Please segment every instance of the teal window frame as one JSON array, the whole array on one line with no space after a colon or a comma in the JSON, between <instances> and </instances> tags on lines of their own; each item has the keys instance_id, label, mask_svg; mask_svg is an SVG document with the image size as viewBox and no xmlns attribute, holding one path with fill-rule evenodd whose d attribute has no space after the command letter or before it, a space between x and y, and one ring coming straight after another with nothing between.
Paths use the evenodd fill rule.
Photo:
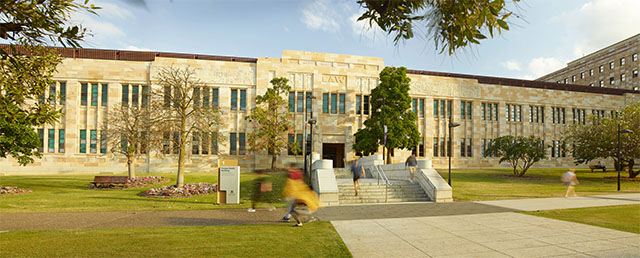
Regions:
<instances>
[{"instance_id":1,"label":"teal window frame","mask_svg":"<svg viewBox=\"0 0 640 258\"><path fill-rule=\"evenodd\" d=\"M108 106L108 85L106 84L102 84L101 101L101 106Z\"/></svg>"},{"instance_id":2,"label":"teal window frame","mask_svg":"<svg viewBox=\"0 0 640 258\"><path fill-rule=\"evenodd\" d=\"M245 90L240 90L240 105L239 110L242 111L246 111L247 109L247 91Z\"/></svg>"},{"instance_id":3,"label":"teal window frame","mask_svg":"<svg viewBox=\"0 0 640 258\"><path fill-rule=\"evenodd\" d=\"M329 93L323 93L323 113L328 114L329 112Z\"/></svg>"},{"instance_id":4,"label":"teal window frame","mask_svg":"<svg viewBox=\"0 0 640 258\"><path fill-rule=\"evenodd\" d=\"M98 104L98 84L91 84L91 106L97 106Z\"/></svg>"},{"instance_id":5,"label":"teal window frame","mask_svg":"<svg viewBox=\"0 0 640 258\"><path fill-rule=\"evenodd\" d=\"M48 144L48 153L55 153L55 129L48 129L48 136L47 140Z\"/></svg>"},{"instance_id":6,"label":"teal window frame","mask_svg":"<svg viewBox=\"0 0 640 258\"><path fill-rule=\"evenodd\" d=\"M90 130L90 153L95 154L97 153L97 130Z\"/></svg>"},{"instance_id":7,"label":"teal window frame","mask_svg":"<svg viewBox=\"0 0 640 258\"><path fill-rule=\"evenodd\" d=\"M345 94L339 94L339 113L341 114L345 114L346 112L346 106L345 108L346 102L346 98Z\"/></svg>"},{"instance_id":8,"label":"teal window frame","mask_svg":"<svg viewBox=\"0 0 640 258\"><path fill-rule=\"evenodd\" d=\"M79 152L82 153L86 153L86 130L82 129L81 131L80 129L80 135Z\"/></svg>"},{"instance_id":9,"label":"teal window frame","mask_svg":"<svg viewBox=\"0 0 640 258\"><path fill-rule=\"evenodd\" d=\"M58 132L58 153L65 153L65 129L59 129Z\"/></svg>"},{"instance_id":10,"label":"teal window frame","mask_svg":"<svg viewBox=\"0 0 640 258\"><path fill-rule=\"evenodd\" d=\"M105 154L107 151L107 131L103 130L100 133L100 152L101 154Z\"/></svg>"},{"instance_id":11,"label":"teal window frame","mask_svg":"<svg viewBox=\"0 0 640 258\"><path fill-rule=\"evenodd\" d=\"M337 93L332 93L331 96L331 100L330 98L331 104L331 114L337 114L338 112L338 104Z\"/></svg>"},{"instance_id":12,"label":"teal window frame","mask_svg":"<svg viewBox=\"0 0 640 258\"><path fill-rule=\"evenodd\" d=\"M129 104L129 85L122 85L122 105L123 107L127 107Z\"/></svg>"},{"instance_id":13,"label":"teal window frame","mask_svg":"<svg viewBox=\"0 0 640 258\"><path fill-rule=\"evenodd\" d=\"M83 83L82 85L81 83L81 106L87 106L87 102L88 96L87 97L88 91L88 85L87 83Z\"/></svg>"},{"instance_id":14,"label":"teal window frame","mask_svg":"<svg viewBox=\"0 0 640 258\"><path fill-rule=\"evenodd\" d=\"M139 103L139 86L137 85L133 85L132 88L132 93L131 104L133 107L137 107Z\"/></svg>"},{"instance_id":15,"label":"teal window frame","mask_svg":"<svg viewBox=\"0 0 640 258\"><path fill-rule=\"evenodd\" d=\"M231 105L230 109L234 111L238 109L238 90L236 89L232 89L231 92L230 105Z\"/></svg>"}]
</instances>

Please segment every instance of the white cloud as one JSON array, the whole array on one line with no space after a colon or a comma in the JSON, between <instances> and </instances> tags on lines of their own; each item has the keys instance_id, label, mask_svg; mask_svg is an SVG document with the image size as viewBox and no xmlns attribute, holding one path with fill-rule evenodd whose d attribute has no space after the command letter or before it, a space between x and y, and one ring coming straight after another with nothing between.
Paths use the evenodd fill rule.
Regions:
<instances>
[{"instance_id":1,"label":"white cloud","mask_svg":"<svg viewBox=\"0 0 640 258\"><path fill-rule=\"evenodd\" d=\"M561 19L567 22L568 30L568 36L574 39L573 50L574 57L580 57L598 50L632 36L640 32L640 15L637 13L640 8L640 1L636 0L592 0L579 8L563 16Z\"/></svg>"},{"instance_id":2,"label":"white cloud","mask_svg":"<svg viewBox=\"0 0 640 258\"><path fill-rule=\"evenodd\" d=\"M130 45L123 49L126 49L124 50L140 51L152 51L151 49L142 47L132 46L134 45Z\"/></svg>"},{"instance_id":3,"label":"white cloud","mask_svg":"<svg viewBox=\"0 0 640 258\"><path fill-rule=\"evenodd\" d=\"M116 23L128 23L135 19L135 16L128 10L113 3L93 2L92 3L102 8L95 10L97 15L92 14L85 12L76 12L72 13L71 18L72 23L82 25L83 28L86 28L89 35L85 39L86 45L93 47L108 47L113 48L114 41L119 43L122 47L129 45L120 41L127 38L124 30L116 25Z\"/></svg>"},{"instance_id":4,"label":"white cloud","mask_svg":"<svg viewBox=\"0 0 640 258\"><path fill-rule=\"evenodd\" d=\"M509 70L514 71L520 71L521 69L520 63L518 61L514 60L508 60L510 61L502 62L501 65L502 66Z\"/></svg>"},{"instance_id":5,"label":"white cloud","mask_svg":"<svg viewBox=\"0 0 640 258\"><path fill-rule=\"evenodd\" d=\"M525 78L538 78L549 73L557 70L565 66L565 61L557 58L551 57L539 57L531 60L528 65L529 71L530 74L522 76Z\"/></svg>"},{"instance_id":6,"label":"white cloud","mask_svg":"<svg viewBox=\"0 0 640 258\"><path fill-rule=\"evenodd\" d=\"M102 8L95 11L101 17L112 19L127 20L134 19L135 17L128 9L122 8L112 3L107 3L95 1L91 3Z\"/></svg>"},{"instance_id":7,"label":"white cloud","mask_svg":"<svg viewBox=\"0 0 640 258\"><path fill-rule=\"evenodd\" d=\"M356 12L348 18L350 25L351 23L352 32L358 37L363 37L369 39L375 39L377 35L384 38L385 34L375 23L372 27L367 20L357 21L361 14L360 12Z\"/></svg>"},{"instance_id":8,"label":"white cloud","mask_svg":"<svg viewBox=\"0 0 640 258\"><path fill-rule=\"evenodd\" d=\"M327 0L316 0L305 6L302 11L302 15L301 20L308 28L315 30L319 30L329 32L337 32L340 28L340 24L336 21L338 21L340 16L336 10L335 6Z\"/></svg>"}]
</instances>

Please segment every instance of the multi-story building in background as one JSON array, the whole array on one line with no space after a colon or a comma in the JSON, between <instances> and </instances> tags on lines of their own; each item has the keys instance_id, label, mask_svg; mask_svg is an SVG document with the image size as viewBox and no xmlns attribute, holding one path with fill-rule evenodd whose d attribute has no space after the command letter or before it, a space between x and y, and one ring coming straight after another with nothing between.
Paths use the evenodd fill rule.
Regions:
<instances>
[{"instance_id":1,"label":"multi-story building in background","mask_svg":"<svg viewBox=\"0 0 640 258\"><path fill-rule=\"evenodd\" d=\"M640 34L636 35L568 63L566 67L541 77L536 80L540 81L553 82L565 84L580 85L584 85L594 87L601 87L625 89L640 91L640 79L639 75L640 65Z\"/></svg>"},{"instance_id":2,"label":"multi-story building in background","mask_svg":"<svg viewBox=\"0 0 640 258\"><path fill-rule=\"evenodd\" d=\"M287 97L296 131L288 137L290 141L303 142L305 119L312 115L317 119L310 148L326 159L333 159L335 167L342 167L357 156L352 147L355 133L372 113L370 93L379 83L378 76L384 65L382 58L285 50L280 58L244 58L189 54L87 49L57 49L63 58L47 95L53 94L63 98L50 104L62 108L63 116L59 123L37 129L41 139L40 151L45 155L23 168L12 158L0 159L1 174L122 173L126 171L126 159L121 155L111 153L103 131L109 110L149 103L146 93L156 86L155 79L160 69L169 66L194 69L196 77L206 85L199 95L221 111L223 122L219 139L193 138L188 147L187 171L214 171L219 159L237 159L243 168L265 168L270 166L270 157L264 152L251 153L247 151L247 134L252 129L245 117L255 105L255 98L265 92L274 77L287 77L292 90ZM533 135L543 138L548 148L548 158L535 165L542 167L573 167L573 159L561 147L564 133L572 123L584 123L588 114L606 116L630 103L640 101L640 94L629 89L605 88L481 76L409 70L407 75L411 80L412 111L418 115L417 123L421 136L420 145L414 150L394 150L393 162L403 162L412 151L421 159L431 159L435 168L447 167L448 154L452 155L452 167L498 167L498 158L484 155L494 138L505 135ZM152 153L136 161L138 171L166 172L175 171L177 155L170 151L166 154ZM302 162L302 156L283 151L278 161L284 164L294 161ZM446 126L451 120L460 124L450 136ZM625 64L636 62L630 56ZM450 139L452 148L446 148Z\"/></svg>"}]
</instances>

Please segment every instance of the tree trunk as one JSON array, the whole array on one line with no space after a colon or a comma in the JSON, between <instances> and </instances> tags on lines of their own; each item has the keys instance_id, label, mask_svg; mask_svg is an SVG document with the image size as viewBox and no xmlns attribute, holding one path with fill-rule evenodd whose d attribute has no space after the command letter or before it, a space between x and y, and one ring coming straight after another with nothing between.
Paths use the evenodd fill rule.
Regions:
<instances>
[{"instance_id":1,"label":"tree trunk","mask_svg":"<svg viewBox=\"0 0 640 258\"><path fill-rule=\"evenodd\" d=\"M384 164L392 164L391 159L391 149L387 148L386 157L387 155L386 159L386 163Z\"/></svg>"},{"instance_id":2,"label":"tree trunk","mask_svg":"<svg viewBox=\"0 0 640 258\"><path fill-rule=\"evenodd\" d=\"M277 157L275 153L274 154L273 152L272 157L271 169L275 169L275 165L276 163Z\"/></svg>"},{"instance_id":3,"label":"tree trunk","mask_svg":"<svg viewBox=\"0 0 640 258\"><path fill-rule=\"evenodd\" d=\"M176 186L178 187L182 187L184 184L184 150L185 146L183 144L180 148L179 152L178 169L177 179Z\"/></svg>"},{"instance_id":4,"label":"tree trunk","mask_svg":"<svg viewBox=\"0 0 640 258\"><path fill-rule=\"evenodd\" d=\"M127 157L128 159L127 158L128 173L128 177L131 179L135 178L135 165L134 167L135 162L134 157Z\"/></svg>"},{"instance_id":5,"label":"tree trunk","mask_svg":"<svg viewBox=\"0 0 640 258\"><path fill-rule=\"evenodd\" d=\"M634 178L638 176L639 173L640 175L640 168L637 172L633 170L633 166L635 165L635 161L632 159L630 159L629 162L629 169L628 167L629 178Z\"/></svg>"}]
</instances>

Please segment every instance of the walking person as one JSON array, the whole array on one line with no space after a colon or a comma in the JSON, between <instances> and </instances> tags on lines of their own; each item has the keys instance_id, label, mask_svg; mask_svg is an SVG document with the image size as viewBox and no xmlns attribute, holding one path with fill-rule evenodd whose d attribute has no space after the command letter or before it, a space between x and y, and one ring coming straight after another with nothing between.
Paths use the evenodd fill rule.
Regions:
<instances>
[{"instance_id":1,"label":"walking person","mask_svg":"<svg viewBox=\"0 0 640 258\"><path fill-rule=\"evenodd\" d=\"M567 187L566 191L564 195L565 198L569 197L570 193L575 197L576 195L574 187L575 185L579 184L579 182L575 173L575 169L570 169L561 176L561 180Z\"/></svg>"},{"instance_id":2,"label":"walking person","mask_svg":"<svg viewBox=\"0 0 640 258\"><path fill-rule=\"evenodd\" d=\"M313 213L319 208L319 200L317 194L308 187L302 180L302 174L290 173L290 178L286 182L283 194L286 198L293 200L289 210L290 211L281 221L289 220L288 214L293 217L296 221L295 227L301 227L303 217L307 217L311 218Z\"/></svg>"},{"instance_id":3,"label":"walking person","mask_svg":"<svg viewBox=\"0 0 640 258\"><path fill-rule=\"evenodd\" d=\"M298 168L297 168L295 163L290 163L288 171L289 177L287 180L287 184L285 187L286 190L286 186L289 186L289 180L296 180L300 181L303 180L303 175L302 171ZM289 222L291 217L292 211L293 213L295 206L296 208L295 198L288 196L285 195L286 200L287 198L288 208L287 212L280 221L281 222Z\"/></svg>"},{"instance_id":4,"label":"walking person","mask_svg":"<svg viewBox=\"0 0 640 258\"><path fill-rule=\"evenodd\" d=\"M409 167L410 177L409 181L413 183L415 171L417 166L417 161L415 155L415 153L412 153L411 156L408 157L405 163L405 168L408 167Z\"/></svg>"},{"instance_id":5,"label":"walking person","mask_svg":"<svg viewBox=\"0 0 640 258\"><path fill-rule=\"evenodd\" d=\"M354 185L355 194L357 197L358 193L358 189L359 183L360 178L365 177L365 171L363 167L359 165L359 159L357 159L353 162L351 170L352 169Z\"/></svg>"},{"instance_id":6,"label":"walking person","mask_svg":"<svg viewBox=\"0 0 640 258\"><path fill-rule=\"evenodd\" d=\"M256 205L260 202L269 203L269 207L268 210L271 211L275 210L275 206L273 205L271 196L272 188L272 182L268 180L264 172L257 172L258 177L254 181L254 188L252 194L252 199L251 197L252 203L251 208L248 209L248 212L255 212Z\"/></svg>"}]
</instances>

